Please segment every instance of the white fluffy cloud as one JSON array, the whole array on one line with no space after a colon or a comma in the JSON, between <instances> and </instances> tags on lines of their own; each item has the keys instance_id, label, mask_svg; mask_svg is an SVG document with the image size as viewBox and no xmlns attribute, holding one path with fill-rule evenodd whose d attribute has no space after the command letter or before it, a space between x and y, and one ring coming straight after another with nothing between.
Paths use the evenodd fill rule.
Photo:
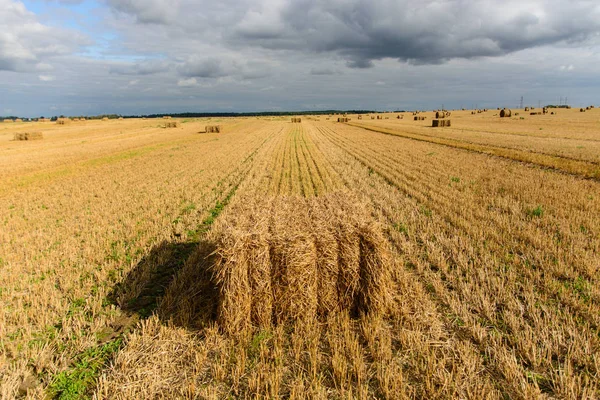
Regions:
<instances>
[{"instance_id":1,"label":"white fluffy cloud","mask_svg":"<svg viewBox=\"0 0 600 400\"><path fill-rule=\"evenodd\" d=\"M32 12L28 11L22 2L10 0L0 0L0 70L17 72L28 71L42 71L51 69L49 62L53 57L71 54L80 46L88 42L83 34L53 27L40 23Z\"/></svg>"}]
</instances>

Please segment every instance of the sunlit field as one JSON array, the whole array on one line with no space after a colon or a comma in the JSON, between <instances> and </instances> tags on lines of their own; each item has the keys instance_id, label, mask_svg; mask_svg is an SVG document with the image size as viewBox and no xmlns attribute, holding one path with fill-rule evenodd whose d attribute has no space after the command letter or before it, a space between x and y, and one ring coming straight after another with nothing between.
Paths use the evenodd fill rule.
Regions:
<instances>
[{"instance_id":1,"label":"sunlit field","mask_svg":"<svg viewBox=\"0 0 600 400\"><path fill-rule=\"evenodd\" d=\"M413 113L347 115L349 122L337 122L340 115L304 116L296 123L288 117L179 119L172 129L161 119L90 120L69 122L0 123L0 397L128 399L147 398L378 398L569 399L600 398L600 110L559 109L541 116L514 109L510 118L500 118L498 110L451 112L451 127L431 128L434 111L420 112L426 118L415 122ZM41 140L13 140L16 133L41 132ZM221 133L205 133L207 125L221 125Z\"/></svg>"}]
</instances>

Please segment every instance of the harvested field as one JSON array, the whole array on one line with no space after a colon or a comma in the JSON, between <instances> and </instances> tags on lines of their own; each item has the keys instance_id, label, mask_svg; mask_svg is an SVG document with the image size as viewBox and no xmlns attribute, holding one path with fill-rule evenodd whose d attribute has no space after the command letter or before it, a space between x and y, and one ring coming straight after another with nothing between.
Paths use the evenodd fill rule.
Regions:
<instances>
[{"instance_id":1,"label":"harvested field","mask_svg":"<svg viewBox=\"0 0 600 400\"><path fill-rule=\"evenodd\" d=\"M393 114L343 123L308 118L299 125L286 118L224 119L221 135L197 135L217 120L197 119L165 134L164 122L138 119L94 121L66 126L40 123L0 126L0 202L0 323L0 398L89 397L101 399L162 398L599 398L600 310L600 178L598 168L597 110L562 109L558 115L498 118L498 112L452 111L452 127L433 129L428 121L413 121L411 113ZM31 129L43 132L44 140L21 145L10 138Z\"/></svg>"}]
</instances>

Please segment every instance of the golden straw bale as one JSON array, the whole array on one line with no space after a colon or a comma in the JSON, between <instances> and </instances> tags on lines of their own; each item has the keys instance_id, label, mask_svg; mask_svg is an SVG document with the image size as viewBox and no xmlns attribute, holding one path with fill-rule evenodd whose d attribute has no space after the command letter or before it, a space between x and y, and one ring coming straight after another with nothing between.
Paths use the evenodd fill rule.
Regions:
<instances>
[{"instance_id":1,"label":"golden straw bale","mask_svg":"<svg viewBox=\"0 0 600 400\"><path fill-rule=\"evenodd\" d=\"M19 141L39 140L43 139L43 134L40 132L28 132L24 133L15 133L14 135L14 139L12 140Z\"/></svg>"}]
</instances>

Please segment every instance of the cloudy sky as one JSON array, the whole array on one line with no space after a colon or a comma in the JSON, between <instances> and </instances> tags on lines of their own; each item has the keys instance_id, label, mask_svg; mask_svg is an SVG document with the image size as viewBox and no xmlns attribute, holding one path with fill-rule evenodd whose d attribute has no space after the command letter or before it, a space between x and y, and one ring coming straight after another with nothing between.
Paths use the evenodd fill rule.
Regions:
<instances>
[{"instance_id":1,"label":"cloudy sky","mask_svg":"<svg viewBox=\"0 0 600 400\"><path fill-rule=\"evenodd\" d=\"M557 103L566 96L573 105L599 104L600 74L600 0L183 0L0 0L0 114L25 116L160 113L174 112L339 109L393 109L517 106L522 95L526 104Z\"/></svg>"}]
</instances>

